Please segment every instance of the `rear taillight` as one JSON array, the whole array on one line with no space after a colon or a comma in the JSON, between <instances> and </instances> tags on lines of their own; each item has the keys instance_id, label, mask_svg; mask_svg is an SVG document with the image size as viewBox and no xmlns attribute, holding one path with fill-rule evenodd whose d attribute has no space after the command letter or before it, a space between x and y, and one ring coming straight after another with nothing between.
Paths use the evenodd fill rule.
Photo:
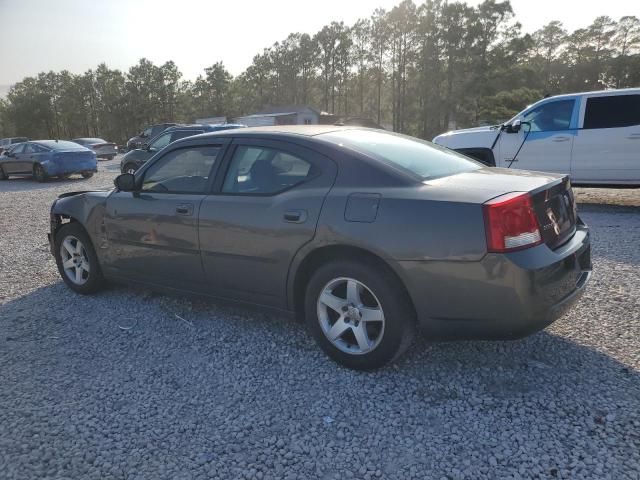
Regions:
<instances>
[{"instance_id":1,"label":"rear taillight","mask_svg":"<svg viewBox=\"0 0 640 480\"><path fill-rule=\"evenodd\" d=\"M483 204L483 210L488 252L500 253L519 250L541 244L542 240L538 223L530 195L523 192L513 192L495 198Z\"/></svg>"}]
</instances>

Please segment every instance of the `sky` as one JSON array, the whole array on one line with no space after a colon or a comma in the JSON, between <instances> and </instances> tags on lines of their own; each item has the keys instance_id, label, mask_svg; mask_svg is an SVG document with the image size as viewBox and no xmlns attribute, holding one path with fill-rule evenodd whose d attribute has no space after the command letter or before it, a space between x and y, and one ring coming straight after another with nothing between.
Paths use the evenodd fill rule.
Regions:
<instances>
[{"instance_id":1,"label":"sky","mask_svg":"<svg viewBox=\"0 0 640 480\"><path fill-rule=\"evenodd\" d=\"M333 20L351 24L360 18L369 17L378 6L390 10L399 0L193 0L0 0L0 21L2 32L0 39L0 95L4 94L10 85L25 77L42 71L66 69L74 73L81 73L105 61L109 67L126 70L144 56L158 65L172 59L187 79L195 79L206 67L222 60L233 76L241 73L251 62L254 55L293 32L314 33ZM640 2L636 0L511 0L512 7L525 32L531 32L552 20L561 20L569 31L586 26L598 15L608 15L618 20L623 15L640 15ZM476 5L480 0L467 0L467 4Z\"/></svg>"}]
</instances>

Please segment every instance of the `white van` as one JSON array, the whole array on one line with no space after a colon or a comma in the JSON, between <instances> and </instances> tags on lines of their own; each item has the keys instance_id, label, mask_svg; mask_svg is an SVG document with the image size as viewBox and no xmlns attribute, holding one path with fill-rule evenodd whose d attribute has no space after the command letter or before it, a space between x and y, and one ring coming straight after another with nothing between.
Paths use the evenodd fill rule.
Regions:
<instances>
[{"instance_id":1,"label":"white van","mask_svg":"<svg viewBox=\"0 0 640 480\"><path fill-rule=\"evenodd\" d=\"M623 89L554 96L546 98L530 106L502 125L453 131L434 137L434 142L473 157L489 165L502 167L570 174L573 183L587 185L629 185L640 186L640 89Z\"/></svg>"}]
</instances>

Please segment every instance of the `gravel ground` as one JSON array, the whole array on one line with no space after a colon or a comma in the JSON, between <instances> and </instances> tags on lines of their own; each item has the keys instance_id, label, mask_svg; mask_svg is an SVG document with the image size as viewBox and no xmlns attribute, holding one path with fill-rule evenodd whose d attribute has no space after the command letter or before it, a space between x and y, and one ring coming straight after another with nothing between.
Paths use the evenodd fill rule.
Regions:
<instances>
[{"instance_id":1,"label":"gravel ground","mask_svg":"<svg viewBox=\"0 0 640 480\"><path fill-rule=\"evenodd\" d=\"M640 479L640 208L606 205L615 191L600 203L590 192L590 204L581 206L582 216L593 229L594 278L581 302L572 312L543 332L516 342L473 342L432 344L421 338L398 364L373 373L350 372L328 361L298 323L288 318L115 287L91 298L75 295L62 285L47 247L48 208L59 192L109 185L117 170L117 161L101 163L101 172L89 180L56 181L41 185L22 178L0 183L0 387L0 479L64 478L73 479L193 479L430 478L440 479L555 478ZM625 190L624 196L639 198L640 191Z\"/></svg>"}]
</instances>

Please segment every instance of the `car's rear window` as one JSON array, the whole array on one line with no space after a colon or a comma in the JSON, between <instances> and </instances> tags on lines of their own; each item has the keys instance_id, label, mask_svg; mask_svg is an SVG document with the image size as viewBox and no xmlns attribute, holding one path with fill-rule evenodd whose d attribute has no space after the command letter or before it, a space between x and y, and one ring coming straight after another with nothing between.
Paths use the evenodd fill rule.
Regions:
<instances>
[{"instance_id":1,"label":"car's rear window","mask_svg":"<svg viewBox=\"0 0 640 480\"><path fill-rule=\"evenodd\" d=\"M36 142L39 144L52 150L86 150L85 147L74 142L61 140L57 141L53 140L47 140L43 141Z\"/></svg>"},{"instance_id":2,"label":"car's rear window","mask_svg":"<svg viewBox=\"0 0 640 480\"><path fill-rule=\"evenodd\" d=\"M413 137L387 132L354 129L337 131L319 135L323 138L328 139L378 160L396 167L422 179L431 179L474 170L482 168L482 165L464 156L443 147Z\"/></svg>"}]
</instances>

